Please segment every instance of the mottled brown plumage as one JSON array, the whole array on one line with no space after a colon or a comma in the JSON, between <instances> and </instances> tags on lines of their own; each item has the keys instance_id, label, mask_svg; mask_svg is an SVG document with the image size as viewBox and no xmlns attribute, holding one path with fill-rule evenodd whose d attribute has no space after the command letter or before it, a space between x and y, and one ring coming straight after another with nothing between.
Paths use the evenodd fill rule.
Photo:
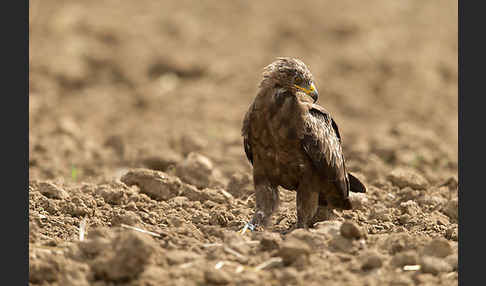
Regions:
<instances>
[{"instance_id":1,"label":"mottled brown plumage","mask_svg":"<svg viewBox=\"0 0 486 286\"><path fill-rule=\"evenodd\" d=\"M245 153L252 164L255 189L256 207L250 226L267 226L272 214L278 207L279 199L278 186L297 191L297 227L308 227L313 222L319 205L333 208L350 209L349 191L365 192L366 188L359 180L346 171L345 162L342 150L342 141L336 124L328 112L322 107L316 104L318 94L313 82L312 74L302 61L291 58L279 58L265 68L258 93L245 115L242 131Z\"/></svg>"}]
</instances>

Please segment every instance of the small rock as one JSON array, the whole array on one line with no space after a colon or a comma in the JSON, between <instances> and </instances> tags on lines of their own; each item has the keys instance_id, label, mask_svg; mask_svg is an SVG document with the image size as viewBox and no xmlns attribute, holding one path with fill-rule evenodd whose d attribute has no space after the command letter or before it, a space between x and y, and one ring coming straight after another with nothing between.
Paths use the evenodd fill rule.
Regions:
<instances>
[{"instance_id":1,"label":"small rock","mask_svg":"<svg viewBox=\"0 0 486 286\"><path fill-rule=\"evenodd\" d=\"M152 255L156 251L157 246L153 240L149 235L144 234L133 231L125 231L120 233L111 241L113 249L109 248L104 251L104 255L102 255L92 263L94 264L92 268L97 276L102 277L106 280L119 281L132 279L142 273L151 260Z\"/></svg>"},{"instance_id":2,"label":"small rock","mask_svg":"<svg viewBox=\"0 0 486 286\"><path fill-rule=\"evenodd\" d=\"M400 189L397 192L397 193L400 198L400 201L407 201L411 200L414 201L418 199L421 195L421 191L417 190L415 190L409 187L404 187L406 188Z\"/></svg>"},{"instance_id":3,"label":"small rock","mask_svg":"<svg viewBox=\"0 0 486 286\"><path fill-rule=\"evenodd\" d=\"M451 272L453 268L445 261L442 259L436 257L426 256L422 258L421 263L421 271L424 273L429 273L435 275L437 275L442 272Z\"/></svg>"},{"instance_id":4,"label":"small rock","mask_svg":"<svg viewBox=\"0 0 486 286\"><path fill-rule=\"evenodd\" d=\"M402 212L402 213L407 214L413 217L418 215L421 211L420 207L418 205L415 201L409 200L408 201L400 203L400 208Z\"/></svg>"},{"instance_id":5,"label":"small rock","mask_svg":"<svg viewBox=\"0 0 486 286\"><path fill-rule=\"evenodd\" d=\"M396 253L393 257L391 261L391 264L396 267L402 267L406 265L415 265L419 263L419 258L416 252L414 251L404 251L402 252Z\"/></svg>"},{"instance_id":6,"label":"small rock","mask_svg":"<svg viewBox=\"0 0 486 286\"><path fill-rule=\"evenodd\" d=\"M453 224L446 230L445 237L454 241L458 241L458 228L457 224Z\"/></svg>"},{"instance_id":7,"label":"small rock","mask_svg":"<svg viewBox=\"0 0 486 286\"><path fill-rule=\"evenodd\" d=\"M169 277L169 275L168 270L162 267L153 265L148 265L145 269L140 275L138 279L140 281L135 285L144 285L148 286L157 285L162 285L167 282L167 277Z\"/></svg>"},{"instance_id":8,"label":"small rock","mask_svg":"<svg viewBox=\"0 0 486 286\"><path fill-rule=\"evenodd\" d=\"M403 214L399 217L399 222L402 224L407 224L410 220L410 215L407 213Z\"/></svg>"},{"instance_id":9,"label":"small rock","mask_svg":"<svg viewBox=\"0 0 486 286\"><path fill-rule=\"evenodd\" d=\"M281 242L282 244L282 239L279 234L270 232L264 232L260 240L260 246L263 251L270 251L281 248L280 247Z\"/></svg>"},{"instance_id":10,"label":"small rock","mask_svg":"<svg viewBox=\"0 0 486 286\"><path fill-rule=\"evenodd\" d=\"M437 223L439 225L448 226L450 223L449 217L448 217L440 212L438 211L434 211L434 212L430 214L431 219Z\"/></svg>"},{"instance_id":11,"label":"small rock","mask_svg":"<svg viewBox=\"0 0 486 286\"><path fill-rule=\"evenodd\" d=\"M112 220L111 219L112 226L118 226L122 224L124 224L134 226L140 223L141 221L140 217L135 213L131 211L127 211L122 214L118 214L114 216Z\"/></svg>"},{"instance_id":12,"label":"small rock","mask_svg":"<svg viewBox=\"0 0 486 286\"><path fill-rule=\"evenodd\" d=\"M284 265L289 265L295 262L301 258L307 259L310 254L311 250L308 244L295 238L289 238L283 242L279 251L278 255L282 258Z\"/></svg>"},{"instance_id":13,"label":"small rock","mask_svg":"<svg viewBox=\"0 0 486 286\"><path fill-rule=\"evenodd\" d=\"M233 196L225 196L221 189L212 189L208 188L200 190L195 187L191 185L184 185L182 188L182 195L193 201L199 201L202 203L224 203L231 202Z\"/></svg>"},{"instance_id":14,"label":"small rock","mask_svg":"<svg viewBox=\"0 0 486 286\"><path fill-rule=\"evenodd\" d=\"M384 222L387 222L392 220L392 218L390 214L390 209L384 207L382 208L374 208L371 213L370 218L375 219L377 219Z\"/></svg>"},{"instance_id":15,"label":"small rock","mask_svg":"<svg viewBox=\"0 0 486 286\"><path fill-rule=\"evenodd\" d=\"M176 152L170 151L165 151L164 153L153 155L148 156L142 159L141 162L145 167L151 169L165 172L175 167L177 163L183 160L182 156Z\"/></svg>"},{"instance_id":16,"label":"small rock","mask_svg":"<svg viewBox=\"0 0 486 286\"><path fill-rule=\"evenodd\" d=\"M234 216L230 213L224 210L216 209L212 209L214 210L211 210L209 215L210 215L209 223L212 225L218 225L224 227L226 227L230 221L234 220Z\"/></svg>"},{"instance_id":17,"label":"small rock","mask_svg":"<svg viewBox=\"0 0 486 286\"><path fill-rule=\"evenodd\" d=\"M407 276L397 276L391 279L389 286L409 286L414 285L413 279Z\"/></svg>"},{"instance_id":18,"label":"small rock","mask_svg":"<svg viewBox=\"0 0 486 286\"><path fill-rule=\"evenodd\" d=\"M204 272L204 277L206 282L220 285L227 284L231 281L231 278L229 274L222 270L218 269L210 268Z\"/></svg>"},{"instance_id":19,"label":"small rock","mask_svg":"<svg viewBox=\"0 0 486 286\"><path fill-rule=\"evenodd\" d=\"M458 187L458 182L457 178L453 177L450 177L443 183L439 186L447 186L452 192L452 190L456 190Z\"/></svg>"},{"instance_id":20,"label":"small rock","mask_svg":"<svg viewBox=\"0 0 486 286\"><path fill-rule=\"evenodd\" d=\"M178 196L169 200L169 203L171 203L175 206L180 207L186 206L188 205L189 199L187 197L183 196Z\"/></svg>"},{"instance_id":21,"label":"small rock","mask_svg":"<svg viewBox=\"0 0 486 286\"><path fill-rule=\"evenodd\" d=\"M363 261L361 268L362 270L367 271L377 268L379 268L383 265L382 259L380 255L374 251L370 251L366 252L360 256L362 261Z\"/></svg>"},{"instance_id":22,"label":"small rock","mask_svg":"<svg viewBox=\"0 0 486 286\"><path fill-rule=\"evenodd\" d=\"M305 243L308 245L312 248L316 248L320 247L324 243L322 239L322 236L314 232L306 230L302 228L297 228L299 229L295 229L291 232L286 235L287 239L295 239Z\"/></svg>"},{"instance_id":23,"label":"small rock","mask_svg":"<svg viewBox=\"0 0 486 286\"><path fill-rule=\"evenodd\" d=\"M452 248L448 241L446 239L442 238L435 238L424 247L422 252L424 255L436 257L443 258L451 254L452 254Z\"/></svg>"},{"instance_id":24,"label":"small rock","mask_svg":"<svg viewBox=\"0 0 486 286\"><path fill-rule=\"evenodd\" d=\"M126 206L126 208L125 206L126 210L135 211L139 210L138 209L135 202L134 201L130 201Z\"/></svg>"},{"instance_id":25,"label":"small rock","mask_svg":"<svg viewBox=\"0 0 486 286\"><path fill-rule=\"evenodd\" d=\"M167 261L169 265L176 265L186 263L192 261L193 261L199 258L199 255L196 254L192 252L180 250L170 250L169 252L168 250L166 257L167 257Z\"/></svg>"},{"instance_id":26,"label":"small rock","mask_svg":"<svg viewBox=\"0 0 486 286\"><path fill-rule=\"evenodd\" d=\"M95 193L101 196L105 202L114 205L118 205L122 204L127 200L127 196L125 192L121 190L113 189L109 186L105 185L101 185L100 187L95 190Z\"/></svg>"},{"instance_id":27,"label":"small rock","mask_svg":"<svg viewBox=\"0 0 486 286\"><path fill-rule=\"evenodd\" d=\"M167 200L178 195L181 189L182 183L179 178L171 176L163 172L146 169L134 169L127 172L121 179L122 182L129 186L136 185L140 188L140 192L146 194L152 198L156 200Z\"/></svg>"},{"instance_id":28,"label":"small rock","mask_svg":"<svg viewBox=\"0 0 486 286\"><path fill-rule=\"evenodd\" d=\"M98 255L108 248L110 247L110 240L106 238L98 236L96 236L91 233L87 236L87 239L83 241L78 243L79 248L83 254L89 257L93 257Z\"/></svg>"},{"instance_id":29,"label":"small rock","mask_svg":"<svg viewBox=\"0 0 486 286\"><path fill-rule=\"evenodd\" d=\"M241 172L232 175L228 184L227 187L228 192L232 194L235 198L247 197L249 195L254 192L253 181L251 175L247 173Z\"/></svg>"},{"instance_id":30,"label":"small rock","mask_svg":"<svg viewBox=\"0 0 486 286\"><path fill-rule=\"evenodd\" d=\"M212 179L213 165L209 158L197 153L190 152L186 159L177 164L176 169L176 175L186 182L199 188L204 188L209 187Z\"/></svg>"},{"instance_id":31,"label":"small rock","mask_svg":"<svg viewBox=\"0 0 486 286\"><path fill-rule=\"evenodd\" d=\"M411 236L404 232L402 233L395 233L388 235L386 239L381 243L380 248L388 250L390 254L394 254L400 252L408 250L416 250L418 243L417 238Z\"/></svg>"},{"instance_id":32,"label":"small rock","mask_svg":"<svg viewBox=\"0 0 486 286\"><path fill-rule=\"evenodd\" d=\"M301 281L300 277L299 272L296 268L292 267L286 267L282 272L281 281L282 283L280 284L285 285L298 285L302 284L299 282Z\"/></svg>"},{"instance_id":33,"label":"small rock","mask_svg":"<svg viewBox=\"0 0 486 286\"><path fill-rule=\"evenodd\" d=\"M395 185L401 188L410 187L417 190L425 190L428 185L427 181L424 177L413 170L409 169L395 169L389 174L387 178Z\"/></svg>"},{"instance_id":34,"label":"small rock","mask_svg":"<svg viewBox=\"0 0 486 286\"><path fill-rule=\"evenodd\" d=\"M364 210L368 204L368 199L366 196L366 195L367 194L350 192L349 196L349 200L351 203L353 209L355 209Z\"/></svg>"},{"instance_id":35,"label":"small rock","mask_svg":"<svg viewBox=\"0 0 486 286\"><path fill-rule=\"evenodd\" d=\"M69 198L69 194L65 191L54 184L50 182L39 182L38 185L38 191L45 196L49 198L63 200Z\"/></svg>"},{"instance_id":36,"label":"small rock","mask_svg":"<svg viewBox=\"0 0 486 286\"><path fill-rule=\"evenodd\" d=\"M422 195L422 196L418 198L417 202L422 206L427 206L432 207L444 205L447 200L446 199L439 196L427 195Z\"/></svg>"},{"instance_id":37,"label":"small rock","mask_svg":"<svg viewBox=\"0 0 486 286\"><path fill-rule=\"evenodd\" d=\"M457 253L449 255L445 259L445 261L452 267L453 271L457 271L458 269L458 255Z\"/></svg>"},{"instance_id":38,"label":"small rock","mask_svg":"<svg viewBox=\"0 0 486 286\"><path fill-rule=\"evenodd\" d=\"M338 236L339 236L342 223L343 222L337 221L323 221L325 222L320 222L316 223L314 227L315 227L317 233L324 234L328 238L332 238Z\"/></svg>"},{"instance_id":39,"label":"small rock","mask_svg":"<svg viewBox=\"0 0 486 286\"><path fill-rule=\"evenodd\" d=\"M173 227L180 227L182 226L184 222L181 218L176 215L170 215L167 220L170 226Z\"/></svg>"},{"instance_id":40,"label":"small rock","mask_svg":"<svg viewBox=\"0 0 486 286\"><path fill-rule=\"evenodd\" d=\"M342 223L340 230L341 235L346 238L353 239L359 239L364 237L365 235L363 231L354 223L350 221L345 221L347 222Z\"/></svg>"},{"instance_id":41,"label":"small rock","mask_svg":"<svg viewBox=\"0 0 486 286\"><path fill-rule=\"evenodd\" d=\"M413 277L414 283L415 281L415 285L434 285L438 284L438 278L432 274L428 273L418 272Z\"/></svg>"},{"instance_id":42,"label":"small rock","mask_svg":"<svg viewBox=\"0 0 486 286\"><path fill-rule=\"evenodd\" d=\"M330 240L329 243L330 249L333 251L337 251L346 253L350 253L355 249L355 245L352 243L356 241L355 240L351 240L343 237L341 236L337 236Z\"/></svg>"}]
</instances>

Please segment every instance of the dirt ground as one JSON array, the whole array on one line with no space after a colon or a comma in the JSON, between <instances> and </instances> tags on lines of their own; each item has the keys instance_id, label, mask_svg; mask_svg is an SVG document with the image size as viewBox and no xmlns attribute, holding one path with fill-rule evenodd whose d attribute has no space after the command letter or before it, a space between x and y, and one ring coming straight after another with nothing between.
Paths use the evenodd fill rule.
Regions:
<instances>
[{"instance_id":1,"label":"dirt ground","mask_svg":"<svg viewBox=\"0 0 486 286\"><path fill-rule=\"evenodd\" d=\"M275 1L113 1L76 1L30 0L29 185L29 285L412 285L456 285L458 281L458 136L457 1ZM335 211L332 220L317 223L313 229L280 234L295 222L295 192L281 189L282 204L267 232L238 233L253 213L254 202L251 167L245 156L240 133L242 118L257 90L262 68L279 56L296 56L310 67L321 95L318 103L330 111L340 127L348 168L365 182L369 192L353 196L353 211Z\"/></svg>"}]
</instances>

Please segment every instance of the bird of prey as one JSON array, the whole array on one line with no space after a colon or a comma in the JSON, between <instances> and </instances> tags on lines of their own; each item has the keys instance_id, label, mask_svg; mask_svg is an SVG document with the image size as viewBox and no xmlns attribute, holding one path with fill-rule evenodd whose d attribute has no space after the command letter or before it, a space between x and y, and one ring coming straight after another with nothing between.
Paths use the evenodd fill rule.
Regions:
<instances>
[{"instance_id":1,"label":"bird of prey","mask_svg":"<svg viewBox=\"0 0 486 286\"><path fill-rule=\"evenodd\" d=\"M259 86L259 90L244 118L242 132L245 153L249 161L253 166L253 175L256 201L255 212L250 222L245 225L244 232L248 227L252 230L259 226L266 228L272 215L279 205L279 195L278 186L296 191L297 221L293 228L306 228L311 227L319 206L329 209L351 209L351 204L348 198L350 192L366 192L366 187L354 176L347 172L342 147L342 140L336 123L327 110L316 104L318 93L311 73L303 62L295 58L281 57L263 69L263 78Z\"/></svg>"}]
</instances>

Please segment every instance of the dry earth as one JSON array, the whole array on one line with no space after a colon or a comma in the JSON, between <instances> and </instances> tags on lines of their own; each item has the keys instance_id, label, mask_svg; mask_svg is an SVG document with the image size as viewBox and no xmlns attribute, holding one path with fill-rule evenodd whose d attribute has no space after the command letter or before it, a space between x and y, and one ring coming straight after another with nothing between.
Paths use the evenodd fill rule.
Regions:
<instances>
[{"instance_id":1,"label":"dry earth","mask_svg":"<svg viewBox=\"0 0 486 286\"><path fill-rule=\"evenodd\" d=\"M74 1L30 0L29 185L29 285L353 285L457 285L458 223L457 1L187 1ZM256 91L262 68L278 56L296 56L308 64L315 77L320 94L319 103L330 110L341 129L348 166L368 185L368 194L353 196L354 211L336 211L332 220L317 223L314 229L281 234L295 221L295 192L282 190L282 205L273 218L274 226L264 232L237 233L251 216L254 204L251 168L244 154L240 132L243 115ZM82 242L79 229L85 230ZM151 232L142 233L132 227Z\"/></svg>"}]
</instances>

